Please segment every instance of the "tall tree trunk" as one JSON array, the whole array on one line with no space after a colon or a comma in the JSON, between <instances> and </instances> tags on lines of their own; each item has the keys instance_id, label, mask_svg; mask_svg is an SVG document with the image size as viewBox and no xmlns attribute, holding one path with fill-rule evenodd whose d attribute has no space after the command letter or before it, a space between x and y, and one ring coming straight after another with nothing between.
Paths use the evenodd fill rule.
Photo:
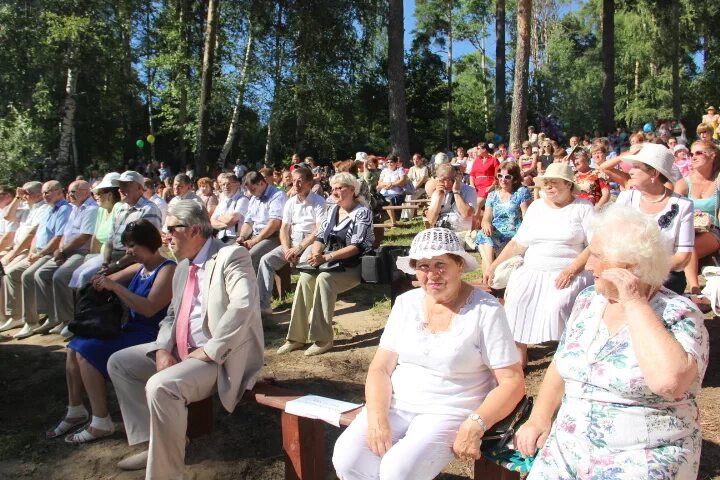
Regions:
<instances>
[{"instance_id":1,"label":"tall tree trunk","mask_svg":"<svg viewBox=\"0 0 720 480\"><path fill-rule=\"evenodd\" d=\"M188 100L187 82L189 81L191 73L190 68L190 57L191 49L190 45L192 8L190 0L179 0L179 19L178 23L179 33L178 52L179 56L182 60L182 67L177 70L176 81L180 92L178 106L178 121L180 126L178 132L178 157L183 169L187 163L189 158L187 142L185 136L185 127L188 121L188 112L187 108Z\"/></svg>"},{"instance_id":2,"label":"tall tree trunk","mask_svg":"<svg viewBox=\"0 0 720 480\"><path fill-rule=\"evenodd\" d=\"M640 60L636 58L635 62L634 83L634 94L636 101L639 94L640 72Z\"/></svg>"},{"instance_id":3,"label":"tall tree trunk","mask_svg":"<svg viewBox=\"0 0 720 480\"><path fill-rule=\"evenodd\" d=\"M706 25L704 28L703 41L702 40L703 54L703 70L707 70L709 63L711 50L710 33L710 27Z\"/></svg>"},{"instance_id":4,"label":"tall tree trunk","mask_svg":"<svg viewBox=\"0 0 720 480\"><path fill-rule=\"evenodd\" d=\"M495 31L496 35L495 60L495 132L505 137L507 134L506 113L506 82L505 29L506 15L505 4L505 0L496 0L496 14Z\"/></svg>"},{"instance_id":5,"label":"tall tree trunk","mask_svg":"<svg viewBox=\"0 0 720 480\"><path fill-rule=\"evenodd\" d=\"M670 50L672 56L671 61L672 82L671 87L672 96L673 118L680 120L682 113L682 108L680 84L680 63L681 59L680 36L680 0L672 0L670 10L671 17L670 20L671 25L670 30L670 40L672 44Z\"/></svg>"},{"instance_id":6,"label":"tall tree trunk","mask_svg":"<svg viewBox=\"0 0 720 480\"><path fill-rule=\"evenodd\" d=\"M198 176L205 176L207 169L207 151L209 112L209 106L211 97L214 62L216 43L218 19L218 10L219 0L209 0L207 15L202 70L201 90L199 104L199 116L197 139L197 151L195 165L195 169Z\"/></svg>"},{"instance_id":7,"label":"tall tree trunk","mask_svg":"<svg viewBox=\"0 0 720 480\"><path fill-rule=\"evenodd\" d=\"M449 0L448 5L448 65L447 69L448 79L448 91L447 114L446 137L446 147L447 151L452 151L452 128L453 106L453 23L452 13L453 7L453 0Z\"/></svg>"},{"instance_id":8,"label":"tall tree trunk","mask_svg":"<svg viewBox=\"0 0 720 480\"><path fill-rule=\"evenodd\" d=\"M393 153L399 154L403 162L408 162L410 158L407 125L405 90L404 40L404 17L403 0L389 0L388 31L388 92L391 145Z\"/></svg>"},{"instance_id":9,"label":"tall tree trunk","mask_svg":"<svg viewBox=\"0 0 720 480\"><path fill-rule=\"evenodd\" d=\"M236 140L239 123L239 119L241 110L244 103L244 96L247 82L248 70L250 62L253 40L253 31L252 24L250 21L248 29L248 37L244 59L238 87L238 92L235 101L235 105L227 137L218 159L218 165L222 168L231 149Z\"/></svg>"},{"instance_id":10,"label":"tall tree trunk","mask_svg":"<svg viewBox=\"0 0 720 480\"><path fill-rule=\"evenodd\" d=\"M65 91L65 98L63 102L63 116L61 124L59 150L57 160L58 176L58 180L63 181L69 180L71 176L71 163L70 159L75 116L77 108L76 95L77 77L78 71L74 68L70 66L67 70L67 75Z\"/></svg>"},{"instance_id":11,"label":"tall tree trunk","mask_svg":"<svg viewBox=\"0 0 720 480\"><path fill-rule=\"evenodd\" d=\"M615 0L603 0L602 7L602 86L601 94L602 100L602 115L601 122L603 133L609 133L615 128L614 113L614 104L615 100L614 89L615 55L614 28L614 22Z\"/></svg>"},{"instance_id":12,"label":"tall tree trunk","mask_svg":"<svg viewBox=\"0 0 720 480\"><path fill-rule=\"evenodd\" d=\"M280 89L282 78L282 68L284 53L284 43L282 39L283 11L283 6L281 2L278 4L277 21L275 31L275 65L273 83L274 81L273 94L267 128L266 142L264 160L264 164L270 164L273 141L273 125Z\"/></svg>"},{"instance_id":13,"label":"tall tree trunk","mask_svg":"<svg viewBox=\"0 0 720 480\"><path fill-rule=\"evenodd\" d=\"M518 0L517 9L517 43L515 61L515 67L510 132L510 143L521 143L525 138L527 131L528 90L530 43L530 22L532 6L532 0Z\"/></svg>"},{"instance_id":14,"label":"tall tree trunk","mask_svg":"<svg viewBox=\"0 0 720 480\"><path fill-rule=\"evenodd\" d=\"M486 69L487 57L485 47L485 39L483 36L481 43L481 69L483 76L482 80L484 121L485 127L487 129L489 125L489 97L488 78L488 74Z\"/></svg>"}]
</instances>

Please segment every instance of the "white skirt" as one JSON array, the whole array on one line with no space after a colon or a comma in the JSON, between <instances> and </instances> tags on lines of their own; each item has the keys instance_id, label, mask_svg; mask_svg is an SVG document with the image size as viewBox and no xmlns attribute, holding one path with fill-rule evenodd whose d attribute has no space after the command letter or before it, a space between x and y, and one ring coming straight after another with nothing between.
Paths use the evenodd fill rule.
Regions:
<instances>
[{"instance_id":1,"label":"white skirt","mask_svg":"<svg viewBox=\"0 0 720 480\"><path fill-rule=\"evenodd\" d=\"M558 341L561 337L575 301L576 296L584 289L593 283L593 278L590 272L584 271L575 277L569 287L559 290L555 286L555 281L561 270L546 271L531 269L524 265L514 271L509 278L506 293L505 309L508 322L515 341L524 344L535 344L551 341Z\"/></svg>"}]
</instances>

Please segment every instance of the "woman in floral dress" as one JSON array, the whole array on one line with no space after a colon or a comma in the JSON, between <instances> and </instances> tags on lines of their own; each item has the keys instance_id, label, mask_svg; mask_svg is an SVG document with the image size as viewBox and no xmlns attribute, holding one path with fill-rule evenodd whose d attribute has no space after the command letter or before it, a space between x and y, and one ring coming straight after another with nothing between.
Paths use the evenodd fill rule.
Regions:
<instances>
[{"instance_id":1,"label":"woman in floral dress","mask_svg":"<svg viewBox=\"0 0 720 480\"><path fill-rule=\"evenodd\" d=\"M515 445L524 456L537 454L528 480L594 479L685 480L697 478L702 440L696 400L708 362L709 342L702 315L693 303L661 286L672 265L656 221L629 207L615 205L594 220L588 267L595 278L595 286L588 288L577 297L566 331L546 375L529 419L516 434Z\"/></svg>"},{"instance_id":2,"label":"woman in floral dress","mask_svg":"<svg viewBox=\"0 0 720 480\"><path fill-rule=\"evenodd\" d=\"M598 209L602 208L610 199L610 188L606 176L601 172L595 170L590 167L590 160L586 152L583 149L575 154L573 159L576 170L575 180L579 190L577 197L585 199L591 202Z\"/></svg>"},{"instance_id":3,"label":"woman in floral dress","mask_svg":"<svg viewBox=\"0 0 720 480\"><path fill-rule=\"evenodd\" d=\"M528 188L522 185L521 171L517 163L510 161L502 163L496 176L500 187L490 191L483 215L481 227L476 236L476 242L478 250L481 254L483 265L483 271L487 271L492 263L496 253L501 251L514 236L520 225L532 198Z\"/></svg>"}]
</instances>

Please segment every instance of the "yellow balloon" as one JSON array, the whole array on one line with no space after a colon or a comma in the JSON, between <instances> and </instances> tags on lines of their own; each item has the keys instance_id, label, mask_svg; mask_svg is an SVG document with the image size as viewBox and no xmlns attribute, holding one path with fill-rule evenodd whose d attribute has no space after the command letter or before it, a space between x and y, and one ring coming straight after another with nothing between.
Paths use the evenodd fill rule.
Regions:
<instances>
[{"instance_id":1,"label":"yellow balloon","mask_svg":"<svg viewBox=\"0 0 720 480\"><path fill-rule=\"evenodd\" d=\"M146 138L149 144L154 144L155 140L155 139L154 135L151 134L146 137Z\"/></svg>"},{"instance_id":2,"label":"yellow balloon","mask_svg":"<svg viewBox=\"0 0 720 480\"><path fill-rule=\"evenodd\" d=\"M486 140L489 142L491 142L493 141L495 137L495 133L493 132L487 132L486 136Z\"/></svg>"}]
</instances>

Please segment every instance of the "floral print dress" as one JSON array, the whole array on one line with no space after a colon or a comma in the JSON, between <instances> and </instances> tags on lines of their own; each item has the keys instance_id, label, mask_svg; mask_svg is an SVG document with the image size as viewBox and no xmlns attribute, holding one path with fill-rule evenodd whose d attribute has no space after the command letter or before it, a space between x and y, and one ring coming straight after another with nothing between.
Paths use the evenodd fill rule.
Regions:
<instances>
[{"instance_id":1,"label":"floral print dress","mask_svg":"<svg viewBox=\"0 0 720 480\"><path fill-rule=\"evenodd\" d=\"M536 457L528 480L688 480L697 478L702 438L699 425L696 399L708 362L709 342L702 315L690 301L663 288L649 301L659 320L690 355L697 360L698 375L683 398L673 400L656 395L648 388L634 351L627 325L611 336L601 318L608 301L589 286L578 296L567 328L555 354L554 362L565 383L565 395L547 441Z\"/></svg>"},{"instance_id":2,"label":"floral print dress","mask_svg":"<svg viewBox=\"0 0 720 480\"><path fill-rule=\"evenodd\" d=\"M487 207L492 209L492 218L491 222L493 227L491 236L487 236L482 230L478 230L476 241L476 245L487 244L493 245L494 250L498 252L502 250L513 238L523 220L521 206L523 202L531 203L532 199L530 192L526 187L522 186L513 192L507 202L503 202L500 197L500 192L496 190L491 191L488 196Z\"/></svg>"}]
</instances>

